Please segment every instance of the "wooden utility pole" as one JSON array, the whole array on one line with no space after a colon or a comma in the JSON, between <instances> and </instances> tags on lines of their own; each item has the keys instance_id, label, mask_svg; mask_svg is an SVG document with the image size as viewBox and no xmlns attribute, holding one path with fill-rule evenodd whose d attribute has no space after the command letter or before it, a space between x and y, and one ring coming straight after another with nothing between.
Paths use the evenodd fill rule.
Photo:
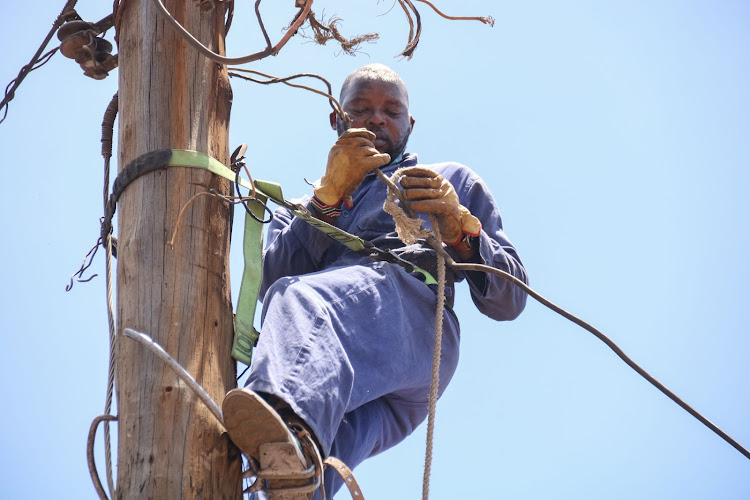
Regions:
<instances>
[{"instance_id":1,"label":"wooden utility pole","mask_svg":"<svg viewBox=\"0 0 750 500\"><path fill-rule=\"evenodd\" d=\"M203 195L190 204L179 226L174 249L168 247L180 210L194 194L214 189L223 194L229 193L229 183L201 169L176 167L144 175L128 186L120 199L118 211L117 326L119 332L128 327L148 334L189 371L219 405L226 391L235 386L235 366L231 358L232 316L228 265L231 207L213 197ZM241 458L214 417L163 362L139 344L119 335L117 369L118 430L117 499L182 499L241 498ZM157 12L149 0L128 0L121 3L118 20L119 68L119 170L143 153L165 148L198 150L228 164L228 130L232 95L226 68L205 58L185 43ZM225 3L215 1L202 11L197 0L166 0L165 4L176 19L207 47L224 54Z\"/></svg>"}]
</instances>

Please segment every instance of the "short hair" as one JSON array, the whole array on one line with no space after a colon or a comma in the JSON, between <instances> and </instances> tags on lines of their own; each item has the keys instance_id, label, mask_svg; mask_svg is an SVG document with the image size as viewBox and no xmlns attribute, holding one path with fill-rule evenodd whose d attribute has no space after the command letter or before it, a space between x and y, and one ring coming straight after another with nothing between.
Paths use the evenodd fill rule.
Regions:
<instances>
[{"instance_id":1,"label":"short hair","mask_svg":"<svg viewBox=\"0 0 750 500\"><path fill-rule=\"evenodd\" d=\"M351 84L356 80L360 78L373 81L378 81L390 83L396 83L402 87L408 103L408 93L407 88L401 77L391 68L381 63L371 63L357 69L347 76L341 87L340 98L343 101L344 96Z\"/></svg>"}]
</instances>

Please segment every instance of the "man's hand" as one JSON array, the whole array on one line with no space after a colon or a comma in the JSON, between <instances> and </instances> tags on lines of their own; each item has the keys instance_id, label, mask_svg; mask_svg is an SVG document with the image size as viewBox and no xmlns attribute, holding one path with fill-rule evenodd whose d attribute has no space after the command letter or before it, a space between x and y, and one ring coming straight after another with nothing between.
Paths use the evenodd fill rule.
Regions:
<instances>
[{"instance_id":1,"label":"man's hand","mask_svg":"<svg viewBox=\"0 0 750 500\"><path fill-rule=\"evenodd\" d=\"M351 204L351 196L367 174L377 168L388 164L391 159L389 154L379 153L372 142L375 138L375 134L364 128L356 128L345 131L330 150L325 173L314 191L317 198L322 202L328 205L336 205L343 199L347 204Z\"/></svg>"},{"instance_id":2,"label":"man's hand","mask_svg":"<svg viewBox=\"0 0 750 500\"><path fill-rule=\"evenodd\" d=\"M481 222L470 213L468 209L460 204L458 196L452 184L435 171L421 167L408 167L403 169L400 181L405 199L410 200L410 206L412 210L436 216L438 220L440 234L445 244L456 244L464 234L477 235L481 232Z\"/></svg>"}]
</instances>

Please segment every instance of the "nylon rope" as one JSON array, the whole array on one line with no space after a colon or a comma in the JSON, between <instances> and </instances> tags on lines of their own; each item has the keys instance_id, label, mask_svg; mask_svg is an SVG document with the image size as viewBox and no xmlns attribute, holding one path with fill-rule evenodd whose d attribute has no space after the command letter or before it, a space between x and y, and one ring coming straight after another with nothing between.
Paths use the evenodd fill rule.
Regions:
<instances>
[{"instance_id":1,"label":"nylon rope","mask_svg":"<svg viewBox=\"0 0 750 500\"><path fill-rule=\"evenodd\" d=\"M437 279L438 283L436 316L435 321L435 332L431 384L428 408L428 415L425 460L423 479L423 488L422 499L427 500L429 496L430 477L432 464L436 407L439 389L439 370L441 358L443 325L443 317L445 302L445 291L446 279L445 260L441 253L437 255ZM438 230L434 232L438 244L443 244ZM437 227L437 219L432 215L430 218L433 228Z\"/></svg>"},{"instance_id":2,"label":"nylon rope","mask_svg":"<svg viewBox=\"0 0 750 500\"><path fill-rule=\"evenodd\" d=\"M446 260L442 252L437 252L437 277L438 287L436 295L437 302L435 319L433 356L431 371L431 379L428 403L428 415L425 450L425 460L423 477L422 500L428 500L433 456L436 411L439 389L439 372L442 348L443 320L445 301L446 272L445 268ZM387 183L387 196L383 209L393 217L397 233L400 239L407 245L415 243L419 238L433 237L438 248L442 248L442 241L439 231L431 231L422 227L422 220L416 217L410 217L396 201L399 194L397 184L401 177L403 168L395 171ZM439 226L435 216L430 216L430 221L433 229Z\"/></svg>"}]
</instances>

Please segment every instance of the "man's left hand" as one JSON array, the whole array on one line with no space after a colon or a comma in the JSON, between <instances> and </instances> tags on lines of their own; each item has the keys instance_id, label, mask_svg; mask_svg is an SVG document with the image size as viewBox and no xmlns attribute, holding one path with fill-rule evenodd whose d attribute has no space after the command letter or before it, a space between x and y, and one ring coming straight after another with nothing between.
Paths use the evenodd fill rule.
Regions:
<instances>
[{"instance_id":1,"label":"man's left hand","mask_svg":"<svg viewBox=\"0 0 750 500\"><path fill-rule=\"evenodd\" d=\"M433 170L422 167L408 167L403 169L400 183L403 188L403 195L405 199L411 201L410 206L412 210L436 216L438 222L440 234L444 242L449 245L458 243L464 234L478 235L481 230L481 223L468 209L460 204L458 196L452 184L441 175Z\"/></svg>"}]
</instances>

